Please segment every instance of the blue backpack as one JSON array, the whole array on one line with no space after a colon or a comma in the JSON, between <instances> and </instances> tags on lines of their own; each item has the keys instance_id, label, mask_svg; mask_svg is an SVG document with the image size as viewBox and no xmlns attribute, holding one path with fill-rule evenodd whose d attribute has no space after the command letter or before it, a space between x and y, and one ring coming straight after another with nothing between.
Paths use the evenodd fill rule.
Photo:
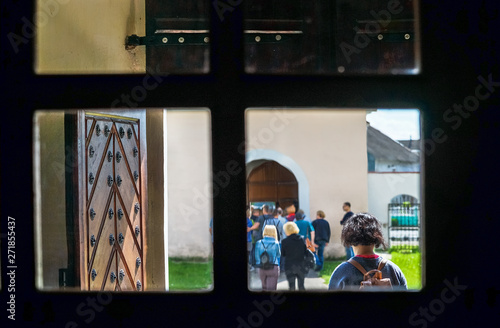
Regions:
<instances>
[{"instance_id":1,"label":"blue backpack","mask_svg":"<svg viewBox=\"0 0 500 328\"><path fill-rule=\"evenodd\" d=\"M261 240L262 245L264 249L264 251L260 256L260 267L265 270L268 270L273 268L274 267L274 263L271 263L271 258L269 254L267 253L267 249L265 246L264 242Z\"/></svg>"}]
</instances>

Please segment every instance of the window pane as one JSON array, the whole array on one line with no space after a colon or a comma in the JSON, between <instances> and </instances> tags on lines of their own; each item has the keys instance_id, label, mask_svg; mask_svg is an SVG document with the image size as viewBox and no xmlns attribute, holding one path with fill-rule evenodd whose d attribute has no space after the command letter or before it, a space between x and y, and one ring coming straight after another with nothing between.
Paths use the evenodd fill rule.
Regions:
<instances>
[{"instance_id":1,"label":"window pane","mask_svg":"<svg viewBox=\"0 0 500 328\"><path fill-rule=\"evenodd\" d=\"M109 0L67 1L63 3L50 0L37 0L35 20L36 31L35 70L38 74L115 74L148 73L163 74L206 73L209 69L209 3L200 0L176 1L117 1Z\"/></svg>"},{"instance_id":2,"label":"window pane","mask_svg":"<svg viewBox=\"0 0 500 328\"><path fill-rule=\"evenodd\" d=\"M270 248L277 239L281 254L274 264L279 264L280 270L274 277L278 282L271 287L280 290L289 290L288 280L295 274L304 275L304 289L311 291L329 291L329 281L335 268L346 260L351 248L344 247L341 242L342 230L341 221L348 212L368 212L380 222L380 229L387 247L373 245L370 251L390 261L387 269L393 269L392 262L400 267L406 279L408 289L418 290L422 287L421 270L421 216L420 125L419 110L413 110L323 109L252 108L246 111L246 139L253 141L246 144L247 194L251 232L247 240L250 258L256 261L249 265L249 290L262 290L273 276L272 272L266 271L266 278L261 275L262 268L260 258L264 251L262 241ZM306 237L315 242L316 266L307 270L300 261L297 249L304 248ZM293 235L286 225L291 226L290 222L294 222L303 238L296 242ZM370 261L378 261L373 254L374 259L366 259L367 270L376 269ZM270 224L277 232L276 237L265 233ZM359 290L361 279L347 289ZM396 290L403 281L391 281ZM336 290L334 278L330 290ZM354 250L358 256L361 250L354 246ZM271 247L271 258L276 255ZM382 277L387 278L388 270ZM360 272L357 278L362 279Z\"/></svg>"},{"instance_id":3,"label":"window pane","mask_svg":"<svg viewBox=\"0 0 500 328\"><path fill-rule=\"evenodd\" d=\"M419 72L420 62L416 9L419 1L405 0L400 1L392 0L362 1L343 0L316 2L274 0L270 1L253 0L246 2L245 13L245 68L248 73L305 74L414 74Z\"/></svg>"},{"instance_id":4,"label":"window pane","mask_svg":"<svg viewBox=\"0 0 500 328\"><path fill-rule=\"evenodd\" d=\"M212 214L211 195L203 194L207 190L211 190L210 118L209 111L204 109L176 110L149 109L145 110L121 110L39 111L35 112L34 137L34 149L36 257L36 286L43 290L79 290L140 291L193 290L204 291L212 289L212 244L209 230ZM203 203L194 203L194 199L199 189L202 193Z\"/></svg>"}]
</instances>

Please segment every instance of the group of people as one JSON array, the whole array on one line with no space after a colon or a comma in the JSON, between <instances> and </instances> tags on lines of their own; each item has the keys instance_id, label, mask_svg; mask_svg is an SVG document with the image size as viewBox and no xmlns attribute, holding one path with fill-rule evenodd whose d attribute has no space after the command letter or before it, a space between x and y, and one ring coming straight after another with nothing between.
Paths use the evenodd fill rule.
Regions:
<instances>
[{"instance_id":1,"label":"group of people","mask_svg":"<svg viewBox=\"0 0 500 328\"><path fill-rule=\"evenodd\" d=\"M250 270L258 269L263 291L269 291L276 290L280 272L284 269L290 290L295 290L296 280L299 290L305 290L304 284L305 276L308 271L305 260L309 254L308 246L314 253L316 264L314 270L318 271L322 270L324 261L324 249L329 243L331 232L329 223L325 219L325 213L319 209L316 214L316 220L312 221L300 210L295 213L283 213L282 208L274 208L264 205L261 214L258 208L253 208L251 213L247 212L248 253L250 261ZM342 226L341 241L346 249L346 262L341 263L332 273L328 286L328 290L338 290L359 289L366 277L366 273L377 269L394 290L407 290L406 277L396 264L383 258L374 252L375 248L387 247L383 235L379 221L369 213L352 213L350 202L344 202L343 209L346 213L340 222Z\"/></svg>"},{"instance_id":2,"label":"group of people","mask_svg":"<svg viewBox=\"0 0 500 328\"><path fill-rule=\"evenodd\" d=\"M251 213L247 212L247 248L250 261L250 271L258 268L263 290L276 290L280 272L284 270L290 290L295 290L297 281L298 290L304 290L304 279L309 270L306 261L310 255L310 251L314 250L315 266L314 270L319 271L323 268L323 252L329 241L331 233L329 224L325 219L325 213L318 210L316 220L311 221L301 209L296 212L285 213L281 208L271 208L267 205L263 205L261 214L258 208L253 208ZM263 255L269 258L270 265L263 265L262 260Z\"/></svg>"}]
</instances>

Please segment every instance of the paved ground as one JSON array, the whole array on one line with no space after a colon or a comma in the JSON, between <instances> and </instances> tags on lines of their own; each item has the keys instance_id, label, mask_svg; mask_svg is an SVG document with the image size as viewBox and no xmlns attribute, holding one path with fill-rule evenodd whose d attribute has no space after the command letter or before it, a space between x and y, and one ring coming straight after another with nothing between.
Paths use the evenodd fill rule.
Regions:
<instances>
[{"instance_id":1,"label":"paved ground","mask_svg":"<svg viewBox=\"0 0 500 328\"><path fill-rule=\"evenodd\" d=\"M305 279L304 284L306 290L327 290L327 286L328 287L323 278L319 277L317 272L310 270L308 274ZM249 288L253 290L262 290L262 285L258 274L258 270L250 271L250 281ZM289 290L288 283L286 279L286 275L283 273L281 273L278 281L277 290Z\"/></svg>"},{"instance_id":2,"label":"paved ground","mask_svg":"<svg viewBox=\"0 0 500 328\"><path fill-rule=\"evenodd\" d=\"M328 290L328 281L325 282L324 278L319 277L317 272L310 270L308 274L305 279L304 285L306 290ZM249 288L253 290L261 290L262 286L258 272L258 268L257 270L251 271L249 276L250 278L249 284ZM282 272L279 277L278 281L277 290L288 290L288 283L286 279L286 275ZM376 253L389 260L391 259L391 254L387 253L378 252Z\"/></svg>"}]
</instances>

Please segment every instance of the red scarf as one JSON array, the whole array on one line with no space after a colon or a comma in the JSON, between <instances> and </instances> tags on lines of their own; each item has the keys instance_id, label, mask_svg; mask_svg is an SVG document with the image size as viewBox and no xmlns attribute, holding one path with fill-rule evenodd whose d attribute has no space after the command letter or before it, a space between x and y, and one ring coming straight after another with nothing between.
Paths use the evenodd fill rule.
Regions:
<instances>
[{"instance_id":1,"label":"red scarf","mask_svg":"<svg viewBox=\"0 0 500 328\"><path fill-rule=\"evenodd\" d=\"M356 255L356 257L367 258L377 258L380 256L376 254L370 254L368 255Z\"/></svg>"}]
</instances>

